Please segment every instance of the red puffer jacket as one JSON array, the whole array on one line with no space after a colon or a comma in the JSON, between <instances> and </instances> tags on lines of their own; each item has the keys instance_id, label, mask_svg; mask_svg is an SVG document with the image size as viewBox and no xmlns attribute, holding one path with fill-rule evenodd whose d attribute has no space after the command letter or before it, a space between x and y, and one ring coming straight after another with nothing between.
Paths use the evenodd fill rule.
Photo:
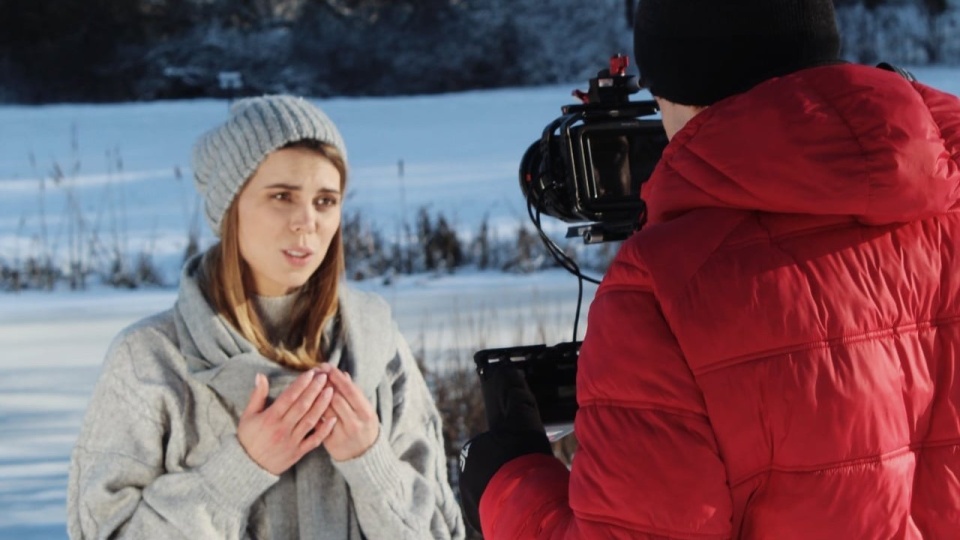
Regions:
<instances>
[{"instance_id":1,"label":"red puffer jacket","mask_svg":"<svg viewBox=\"0 0 960 540\"><path fill-rule=\"evenodd\" d=\"M496 474L480 504L486 538L720 538L821 539L960 538L960 130L960 99L866 66L846 65L810 69L767 82L706 109L675 136L643 193L652 213L649 224L625 243L593 301L580 362L576 430L580 444L571 472L549 456L526 456L510 462Z\"/></svg>"}]
</instances>

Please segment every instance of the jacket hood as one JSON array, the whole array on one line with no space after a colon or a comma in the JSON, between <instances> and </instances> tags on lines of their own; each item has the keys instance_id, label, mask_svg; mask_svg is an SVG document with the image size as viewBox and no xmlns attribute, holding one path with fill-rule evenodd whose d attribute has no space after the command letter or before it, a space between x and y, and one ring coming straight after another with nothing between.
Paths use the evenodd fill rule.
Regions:
<instances>
[{"instance_id":1,"label":"jacket hood","mask_svg":"<svg viewBox=\"0 0 960 540\"><path fill-rule=\"evenodd\" d=\"M862 65L846 64L808 69L762 83L750 91L719 102L694 117L669 143L653 175L641 190L650 212L649 223L660 223L697 208L724 208L813 215L847 216L866 224L882 224L911 221L942 213L958 203L960 180L960 99L906 79L895 73Z\"/></svg>"}]
</instances>

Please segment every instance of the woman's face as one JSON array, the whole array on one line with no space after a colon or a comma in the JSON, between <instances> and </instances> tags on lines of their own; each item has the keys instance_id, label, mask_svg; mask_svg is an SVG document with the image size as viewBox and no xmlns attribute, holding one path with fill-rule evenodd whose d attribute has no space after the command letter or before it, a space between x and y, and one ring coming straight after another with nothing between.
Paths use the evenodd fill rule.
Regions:
<instances>
[{"instance_id":1,"label":"woman's face","mask_svg":"<svg viewBox=\"0 0 960 540\"><path fill-rule=\"evenodd\" d=\"M238 195L238 241L241 256L252 271L257 295L262 296L280 296L288 294L302 286L319 267L341 222L341 174L329 160L313 150L302 148L279 149L268 155Z\"/></svg>"}]
</instances>

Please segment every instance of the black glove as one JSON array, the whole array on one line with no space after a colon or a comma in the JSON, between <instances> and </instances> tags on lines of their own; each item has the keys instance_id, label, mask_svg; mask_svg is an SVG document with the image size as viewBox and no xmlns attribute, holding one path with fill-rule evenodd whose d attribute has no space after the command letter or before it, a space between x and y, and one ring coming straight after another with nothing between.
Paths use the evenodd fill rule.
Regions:
<instances>
[{"instance_id":1,"label":"black glove","mask_svg":"<svg viewBox=\"0 0 960 540\"><path fill-rule=\"evenodd\" d=\"M459 462L459 488L466 519L477 531L481 531L479 515L480 500L488 484L496 472L506 463L520 456L536 453L553 454L541 420L534 396L528 387L522 373L512 365L499 366L488 366L481 375L482 391L490 430L475 437L467 442L462 449Z\"/></svg>"}]
</instances>

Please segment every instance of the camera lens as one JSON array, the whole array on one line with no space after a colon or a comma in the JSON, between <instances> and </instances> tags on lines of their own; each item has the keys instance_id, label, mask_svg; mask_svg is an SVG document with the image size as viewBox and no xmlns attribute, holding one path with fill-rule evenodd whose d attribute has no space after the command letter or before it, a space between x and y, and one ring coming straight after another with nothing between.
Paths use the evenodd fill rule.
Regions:
<instances>
[{"instance_id":1,"label":"camera lens","mask_svg":"<svg viewBox=\"0 0 960 540\"><path fill-rule=\"evenodd\" d=\"M540 200L542 199L543 187L540 182L542 155L540 148L540 141L537 141L530 145L523 155L520 164L519 176L521 190L525 198L529 201L542 212L544 211L540 206Z\"/></svg>"},{"instance_id":2,"label":"camera lens","mask_svg":"<svg viewBox=\"0 0 960 540\"><path fill-rule=\"evenodd\" d=\"M573 196L563 181L564 168L559 156L559 144L552 137L549 141L549 155L545 155L541 141L537 141L530 145L521 159L519 171L519 181L522 193L528 202L539 212L567 222L576 222L583 221L583 217L574 212Z\"/></svg>"}]
</instances>

